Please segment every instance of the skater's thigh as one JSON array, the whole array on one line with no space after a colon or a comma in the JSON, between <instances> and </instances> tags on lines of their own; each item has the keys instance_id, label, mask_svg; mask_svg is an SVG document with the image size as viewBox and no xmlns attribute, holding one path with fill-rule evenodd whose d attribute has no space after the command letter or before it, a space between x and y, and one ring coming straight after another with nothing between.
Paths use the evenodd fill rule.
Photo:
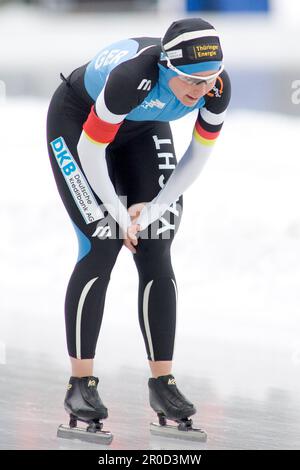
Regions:
<instances>
[{"instance_id":1,"label":"skater's thigh","mask_svg":"<svg viewBox=\"0 0 300 470\"><path fill-rule=\"evenodd\" d=\"M121 128L117 137L114 153L115 169L115 180L119 194L125 194L128 198L128 206L138 202L149 201L155 197L168 179L177 163L172 134L169 123L152 121L143 123L134 123L125 121L125 123ZM118 146L118 142L123 140L122 144Z\"/></svg>"},{"instance_id":2,"label":"skater's thigh","mask_svg":"<svg viewBox=\"0 0 300 470\"><path fill-rule=\"evenodd\" d=\"M74 110L72 116L68 108L68 93L66 85L61 84L56 91L50 103L47 116L47 137L48 153L51 165L58 190L65 207L72 221L82 229L85 229L85 221L83 217L82 212L78 207L81 201L80 194L77 194L78 198L76 201L75 177L77 168L81 172L80 164L77 152L77 146L82 129L85 116L81 115Z\"/></svg>"},{"instance_id":3,"label":"skater's thigh","mask_svg":"<svg viewBox=\"0 0 300 470\"><path fill-rule=\"evenodd\" d=\"M80 248L98 250L107 255L107 245L115 251L120 249L123 241L116 236L116 223L105 209L100 199L92 189L84 174L77 151L77 146L87 114L69 105L65 90L61 89L61 85L53 98L49 107L47 119L47 139L50 161L59 194L75 228L80 244ZM112 176L113 170L109 165L109 172Z\"/></svg>"}]
</instances>

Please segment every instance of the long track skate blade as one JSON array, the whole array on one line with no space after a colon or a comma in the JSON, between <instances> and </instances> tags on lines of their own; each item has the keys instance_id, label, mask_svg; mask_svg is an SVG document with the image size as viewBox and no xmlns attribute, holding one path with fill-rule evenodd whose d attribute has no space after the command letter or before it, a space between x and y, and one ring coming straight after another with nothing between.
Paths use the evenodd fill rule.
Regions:
<instances>
[{"instance_id":1,"label":"long track skate blade","mask_svg":"<svg viewBox=\"0 0 300 470\"><path fill-rule=\"evenodd\" d=\"M163 426L159 424L155 423L150 423L150 431L153 435L166 437L180 439L184 439L190 441L205 442L207 439L207 434L204 430L196 428L192 428L187 431L183 431L179 430L177 426L173 425L169 425L167 424Z\"/></svg>"},{"instance_id":2,"label":"long track skate blade","mask_svg":"<svg viewBox=\"0 0 300 470\"><path fill-rule=\"evenodd\" d=\"M78 439L82 441L91 443L100 444L104 444L108 445L113 441L113 436L111 432L107 431L88 432L86 429L75 427L76 428L71 428L65 425L59 425L57 432L57 437L67 439Z\"/></svg>"}]
</instances>

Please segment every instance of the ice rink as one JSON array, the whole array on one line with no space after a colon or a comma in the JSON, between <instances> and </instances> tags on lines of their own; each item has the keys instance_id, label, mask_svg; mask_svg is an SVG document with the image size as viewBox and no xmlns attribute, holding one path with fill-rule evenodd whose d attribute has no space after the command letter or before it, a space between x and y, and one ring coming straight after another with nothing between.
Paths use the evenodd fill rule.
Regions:
<instances>
[{"instance_id":1,"label":"ice rink","mask_svg":"<svg viewBox=\"0 0 300 470\"><path fill-rule=\"evenodd\" d=\"M104 427L114 433L113 449L300 449L300 231L299 138L300 116L244 109L235 106L230 110L212 157L200 177L184 194L184 210L180 228L173 243L173 264L178 286L178 321L173 373L180 389L199 409L193 422L209 432L206 444L193 444L150 436L149 423L156 418L148 403L147 379L150 375L142 337L138 326L137 297L138 279L132 256L125 247L121 250L109 284L95 363L95 375L100 378L99 392L110 413ZM63 308L65 289L77 258L77 240L71 223L59 198L48 159L45 135L45 120L50 97L41 92L39 97L28 93L7 97L0 106L1 150L1 211L2 227L0 237L1 280L0 355L0 449L96 449L101 447L90 444L56 439L57 425L66 422L63 401L70 373L65 341ZM179 159L188 143L195 118L193 114L172 124ZM61 57L57 58L58 66L54 71L55 57L60 51L51 49L49 39L50 77L63 70ZM81 39L81 49L73 50L65 68L81 65L84 47ZM156 33L168 22L164 16L154 27ZM118 36L127 36L129 26L123 25ZM20 58L20 71L23 65L28 50ZM4 54L1 64L8 65L8 55ZM8 76L14 72L6 66L4 73ZM24 38L30 46L34 37ZM112 32L104 41L111 42ZM78 51L79 63L74 59Z\"/></svg>"}]
</instances>

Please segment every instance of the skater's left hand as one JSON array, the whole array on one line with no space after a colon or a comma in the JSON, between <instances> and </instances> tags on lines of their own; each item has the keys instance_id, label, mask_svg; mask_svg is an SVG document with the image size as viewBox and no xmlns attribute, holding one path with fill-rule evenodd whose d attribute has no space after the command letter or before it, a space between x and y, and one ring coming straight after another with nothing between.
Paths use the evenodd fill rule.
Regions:
<instances>
[{"instance_id":1,"label":"skater's left hand","mask_svg":"<svg viewBox=\"0 0 300 470\"><path fill-rule=\"evenodd\" d=\"M142 210L146 203L137 203L132 205L128 208L128 212L130 216L132 224L128 229L128 235L125 239L124 237L124 244L131 252L135 254L136 252L135 246L137 246L138 241L136 235L137 231L139 231L139 227L140 226L135 223L139 216Z\"/></svg>"}]
</instances>

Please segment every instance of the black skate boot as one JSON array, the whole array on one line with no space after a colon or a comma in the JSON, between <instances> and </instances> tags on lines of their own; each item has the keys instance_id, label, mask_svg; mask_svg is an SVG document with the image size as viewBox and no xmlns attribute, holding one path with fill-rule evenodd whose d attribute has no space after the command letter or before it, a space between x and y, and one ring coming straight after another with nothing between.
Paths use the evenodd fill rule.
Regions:
<instances>
[{"instance_id":1,"label":"black skate boot","mask_svg":"<svg viewBox=\"0 0 300 470\"><path fill-rule=\"evenodd\" d=\"M69 426L60 425L56 436L71 439L78 439L95 443L111 444L113 436L109 431L102 431L103 423L100 421L108 417L107 409L102 402L97 391L98 378L90 376L80 378L71 377L69 382L64 404L65 409L70 416ZM77 427L77 420L87 424L87 429Z\"/></svg>"},{"instance_id":2,"label":"black skate boot","mask_svg":"<svg viewBox=\"0 0 300 470\"><path fill-rule=\"evenodd\" d=\"M150 378L148 382L149 392L149 397L150 405L157 414L160 424L150 423L150 430L152 434L169 437L181 438L198 441L206 441L207 437L206 431L192 427L193 421L188 418L196 413L196 409L192 403L178 390L174 376L171 374L162 376L156 378ZM177 422L177 426L167 424L167 419Z\"/></svg>"}]
</instances>

